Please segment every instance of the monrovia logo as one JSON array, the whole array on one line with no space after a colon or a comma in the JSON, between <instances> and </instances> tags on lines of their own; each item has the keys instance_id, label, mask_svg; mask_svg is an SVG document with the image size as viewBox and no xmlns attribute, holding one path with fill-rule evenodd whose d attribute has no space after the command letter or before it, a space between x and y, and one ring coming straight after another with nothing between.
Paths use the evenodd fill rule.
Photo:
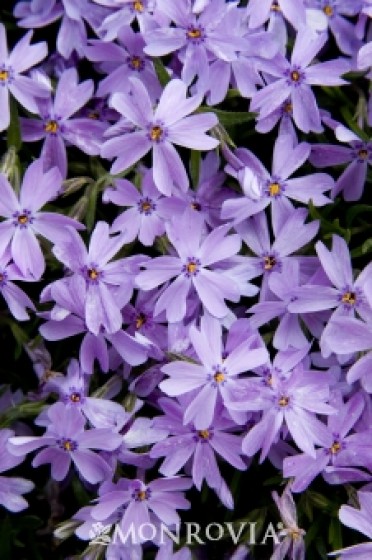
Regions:
<instances>
[{"instance_id":1,"label":"monrovia logo","mask_svg":"<svg viewBox=\"0 0 372 560\"><path fill-rule=\"evenodd\" d=\"M264 531L260 531L261 538L257 541L256 534L257 522L244 522L234 523L230 522L218 523L211 523L204 527L195 522L187 522L177 526L173 532L168 526L161 524L146 523L139 525L132 523L127 531L123 531L119 525L105 525L98 522L93 524L89 534L91 540L89 544L107 546L111 544L138 544L148 541L155 541L160 544L164 544L170 539L176 544L180 544L182 537L182 543L186 545L197 544L205 544L209 541L217 541L230 538L235 545L243 542L250 545L264 545L270 543L279 544L288 533L280 521L275 527L271 522L267 525ZM181 527L183 529L181 538Z\"/></svg>"}]
</instances>

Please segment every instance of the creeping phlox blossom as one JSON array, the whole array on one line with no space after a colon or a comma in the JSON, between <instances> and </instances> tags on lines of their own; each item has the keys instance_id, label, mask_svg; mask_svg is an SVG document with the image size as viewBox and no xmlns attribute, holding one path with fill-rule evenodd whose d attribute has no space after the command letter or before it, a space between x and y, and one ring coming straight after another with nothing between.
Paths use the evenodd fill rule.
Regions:
<instances>
[{"instance_id":1,"label":"creeping phlox blossom","mask_svg":"<svg viewBox=\"0 0 372 560\"><path fill-rule=\"evenodd\" d=\"M48 529L37 534L42 539L71 537L62 553L92 560L182 560L216 555L233 560L247 560L253 556L275 560L316 558L329 547L332 556L353 560L371 560L371 543L358 544L356 537L340 542L338 521L372 538L372 274L369 214L372 150L372 0L20 0L0 25L0 140L6 144L0 155L0 326L1 369L0 398L0 506L19 516L11 530L16 543L24 538L22 511L43 494L51 509ZM183 525L200 527L210 519L208 540L218 540L218 552L196 535L192 554ZM281 520L258 543L254 528L275 513ZM331 496L319 523L310 524L320 501L314 489ZM40 38L45 28L50 56L45 42L31 43L34 29ZM36 492L29 470L40 465ZM230 521L219 524L228 508Z\"/></svg>"}]
</instances>

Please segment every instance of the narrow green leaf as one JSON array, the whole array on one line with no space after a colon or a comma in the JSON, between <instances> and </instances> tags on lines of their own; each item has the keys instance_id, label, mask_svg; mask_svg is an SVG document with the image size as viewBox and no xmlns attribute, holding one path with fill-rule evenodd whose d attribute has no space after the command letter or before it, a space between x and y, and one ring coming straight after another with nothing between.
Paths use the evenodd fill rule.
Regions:
<instances>
[{"instance_id":1,"label":"narrow green leaf","mask_svg":"<svg viewBox=\"0 0 372 560\"><path fill-rule=\"evenodd\" d=\"M190 173L192 181L193 186L195 187L198 185L199 181L200 170L201 160L201 155L200 151L196 150L192 150L191 152L190 163Z\"/></svg>"},{"instance_id":2,"label":"narrow green leaf","mask_svg":"<svg viewBox=\"0 0 372 560\"><path fill-rule=\"evenodd\" d=\"M254 120L256 116L256 113L246 112L241 112L229 111L217 109L214 107L202 106L197 109L196 113L208 113L213 112L218 118L221 124L226 127L243 124Z\"/></svg>"},{"instance_id":3,"label":"narrow green leaf","mask_svg":"<svg viewBox=\"0 0 372 560\"><path fill-rule=\"evenodd\" d=\"M17 103L14 98L10 95L10 124L8 128L7 135L7 142L8 148L13 147L17 153L20 149L22 144L20 126L19 118L18 113Z\"/></svg>"},{"instance_id":4,"label":"narrow green leaf","mask_svg":"<svg viewBox=\"0 0 372 560\"><path fill-rule=\"evenodd\" d=\"M153 61L154 67L158 78L160 83L163 87L167 85L167 84L171 79L171 78L166 69L163 63L160 58L154 58Z\"/></svg>"}]
</instances>

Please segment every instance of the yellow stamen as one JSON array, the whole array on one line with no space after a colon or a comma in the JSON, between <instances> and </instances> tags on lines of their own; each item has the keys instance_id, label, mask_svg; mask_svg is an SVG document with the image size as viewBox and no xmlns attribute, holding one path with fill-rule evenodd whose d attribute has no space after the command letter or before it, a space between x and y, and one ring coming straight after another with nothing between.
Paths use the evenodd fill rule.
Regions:
<instances>
[{"instance_id":1,"label":"yellow stamen","mask_svg":"<svg viewBox=\"0 0 372 560\"><path fill-rule=\"evenodd\" d=\"M96 280L99 276L99 272L95 269L93 268L88 270L88 275L91 280Z\"/></svg>"},{"instance_id":2,"label":"yellow stamen","mask_svg":"<svg viewBox=\"0 0 372 560\"><path fill-rule=\"evenodd\" d=\"M149 212L147 211L151 210L151 204L147 201L145 201L141 203L141 209L145 212Z\"/></svg>"},{"instance_id":3,"label":"yellow stamen","mask_svg":"<svg viewBox=\"0 0 372 560\"><path fill-rule=\"evenodd\" d=\"M189 274L192 274L196 272L197 268L197 264L195 262L191 262L186 265L186 269Z\"/></svg>"},{"instance_id":4,"label":"yellow stamen","mask_svg":"<svg viewBox=\"0 0 372 560\"><path fill-rule=\"evenodd\" d=\"M146 322L146 316L142 313L140 313L137 317L135 321L135 325L136 329L140 329Z\"/></svg>"},{"instance_id":5,"label":"yellow stamen","mask_svg":"<svg viewBox=\"0 0 372 560\"><path fill-rule=\"evenodd\" d=\"M29 219L27 215L25 214L23 214L18 216L17 220L19 224L23 225L27 223Z\"/></svg>"},{"instance_id":6,"label":"yellow stamen","mask_svg":"<svg viewBox=\"0 0 372 560\"><path fill-rule=\"evenodd\" d=\"M279 399L278 404L282 407L284 407L288 405L290 398L286 396L283 396Z\"/></svg>"},{"instance_id":7,"label":"yellow stamen","mask_svg":"<svg viewBox=\"0 0 372 560\"><path fill-rule=\"evenodd\" d=\"M293 529L289 531L289 535L291 536L292 540L299 540L301 538L301 534L299 530L297 529Z\"/></svg>"},{"instance_id":8,"label":"yellow stamen","mask_svg":"<svg viewBox=\"0 0 372 560\"><path fill-rule=\"evenodd\" d=\"M70 400L75 403L81 401L81 397L79 393L72 393L70 396Z\"/></svg>"},{"instance_id":9,"label":"yellow stamen","mask_svg":"<svg viewBox=\"0 0 372 560\"><path fill-rule=\"evenodd\" d=\"M63 442L63 448L67 451L71 451L73 446L71 442L67 440Z\"/></svg>"},{"instance_id":10,"label":"yellow stamen","mask_svg":"<svg viewBox=\"0 0 372 560\"><path fill-rule=\"evenodd\" d=\"M144 11L144 7L142 2L140 0L136 0L138 1L133 2L133 9L138 12L141 13Z\"/></svg>"},{"instance_id":11,"label":"yellow stamen","mask_svg":"<svg viewBox=\"0 0 372 560\"><path fill-rule=\"evenodd\" d=\"M328 5L326 5L325 7L324 5L323 11L325 14L326 15L329 17L333 15L333 10L332 6Z\"/></svg>"},{"instance_id":12,"label":"yellow stamen","mask_svg":"<svg viewBox=\"0 0 372 560\"><path fill-rule=\"evenodd\" d=\"M161 139L163 132L162 128L159 126L154 126L151 128L150 135L151 140L155 141L159 141Z\"/></svg>"},{"instance_id":13,"label":"yellow stamen","mask_svg":"<svg viewBox=\"0 0 372 560\"><path fill-rule=\"evenodd\" d=\"M291 77L292 81L296 82L299 81L300 77L300 73L296 70L291 72Z\"/></svg>"},{"instance_id":14,"label":"yellow stamen","mask_svg":"<svg viewBox=\"0 0 372 560\"><path fill-rule=\"evenodd\" d=\"M197 202L192 202L191 205L190 205L193 210L200 211L201 209L201 205Z\"/></svg>"},{"instance_id":15,"label":"yellow stamen","mask_svg":"<svg viewBox=\"0 0 372 560\"><path fill-rule=\"evenodd\" d=\"M0 81L5 81L7 80L9 76L9 72L5 70L1 70L0 73Z\"/></svg>"},{"instance_id":16,"label":"yellow stamen","mask_svg":"<svg viewBox=\"0 0 372 560\"><path fill-rule=\"evenodd\" d=\"M274 182L269 185L269 195L272 197L279 195L281 191L281 188L279 183Z\"/></svg>"},{"instance_id":17,"label":"yellow stamen","mask_svg":"<svg viewBox=\"0 0 372 560\"><path fill-rule=\"evenodd\" d=\"M198 434L200 438L205 439L209 439L209 431L207 430L202 430L198 431Z\"/></svg>"},{"instance_id":18,"label":"yellow stamen","mask_svg":"<svg viewBox=\"0 0 372 560\"><path fill-rule=\"evenodd\" d=\"M202 35L202 33L200 29L196 28L192 28L187 32L187 36L191 39L200 39Z\"/></svg>"},{"instance_id":19,"label":"yellow stamen","mask_svg":"<svg viewBox=\"0 0 372 560\"><path fill-rule=\"evenodd\" d=\"M287 113L292 113L293 109L293 106L291 102L286 102L288 103L285 103L284 107L284 111Z\"/></svg>"},{"instance_id":20,"label":"yellow stamen","mask_svg":"<svg viewBox=\"0 0 372 560\"><path fill-rule=\"evenodd\" d=\"M275 2L272 3L271 10L274 11L280 12L281 10L281 9L277 2L273 1Z\"/></svg>"},{"instance_id":21,"label":"yellow stamen","mask_svg":"<svg viewBox=\"0 0 372 560\"><path fill-rule=\"evenodd\" d=\"M93 120L98 120L100 115L99 114L97 111L91 111L90 113L89 111L88 118L89 118Z\"/></svg>"},{"instance_id":22,"label":"yellow stamen","mask_svg":"<svg viewBox=\"0 0 372 560\"><path fill-rule=\"evenodd\" d=\"M224 373L217 371L214 376L214 380L218 383L220 383L224 381L225 380L225 376Z\"/></svg>"},{"instance_id":23,"label":"yellow stamen","mask_svg":"<svg viewBox=\"0 0 372 560\"><path fill-rule=\"evenodd\" d=\"M133 56L131 59L131 65L134 69L138 70L141 66L142 65L142 61L140 57L136 56Z\"/></svg>"},{"instance_id":24,"label":"yellow stamen","mask_svg":"<svg viewBox=\"0 0 372 560\"><path fill-rule=\"evenodd\" d=\"M353 292L346 292L342 297L342 302L347 304L354 305L356 302L356 294Z\"/></svg>"},{"instance_id":25,"label":"yellow stamen","mask_svg":"<svg viewBox=\"0 0 372 560\"><path fill-rule=\"evenodd\" d=\"M54 134L57 132L59 127L57 122L54 120L50 120L52 121L47 122L44 128L46 132Z\"/></svg>"},{"instance_id":26,"label":"yellow stamen","mask_svg":"<svg viewBox=\"0 0 372 560\"><path fill-rule=\"evenodd\" d=\"M332 445L330 449L330 450L332 454L337 454L341 449L341 444L339 442L335 441Z\"/></svg>"},{"instance_id":27,"label":"yellow stamen","mask_svg":"<svg viewBox=\"0 0 372 560\"><path fill-rule=\"evenodd\" d=\"M146 491L143 490L138 492L138 499L142 501L146 499Z\"/></svg>"},{"instance_id":28,"label":"yellow stamen","mask_svg":"<svg viewBox=\"0 0 372 560\"><path fill-rule=\"evenodd\" d=\"M266 270L270 270L276 265L276 261L275 257L271 256L266 256L264 259L264 269Z\"/></svg>"}]
</instances>

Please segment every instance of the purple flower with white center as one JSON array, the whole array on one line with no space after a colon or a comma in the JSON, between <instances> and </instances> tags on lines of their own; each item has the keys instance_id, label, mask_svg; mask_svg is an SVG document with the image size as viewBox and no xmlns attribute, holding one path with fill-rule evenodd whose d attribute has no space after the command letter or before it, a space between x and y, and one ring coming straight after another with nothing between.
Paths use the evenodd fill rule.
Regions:
<instances>
[{"instance_id":1,"label":"purple flower with white center","mask_svg":"<svg viewBox=\"0 0 372 560\"><path fill-rule=\"evenodd\" d=\"M34 485L31 481L21 478L0 476L0 504L10 511L13 512L18 512L23 510L28 507L28 502L21 496L33 490ZM10 437L14 436L14 431L7 429L0 429L0 472L2 473L22 463L24 459L24 454L20 454L20 456L16 457L9 452L7 448L7 443Z\"/></svg>"},{"instance_id":2,"label":"purple flower with white center","mask_svg":"<svg viewBox=\"0 0 372 560\"><path fill-rule=\"evenodd\" d=\"M72 116L83 107L93 95L94 84L92 80L87 80L79 84L77 71L74 67L64 71L60 77L57 86L54 101L50 98L38 102L36 113L40 115L41 119L22 118L21 123L22 137L24 141L29 142L37 141L44 139L41 155L45 171L56 166L65 179L67 175L67 158L65 142L76 146L88 155L99 155L103 134L107 127L106 123L93 119L77 117Z\"/></svg>"},{"instance_id":3,"label":"purple flower with white center","mask_svg":"<svg viewBox=\"0 0 372 560\"><path fill-rule=\"evenodd\" d=\"M274 553L270 560L283 560L287 559L294 560L305 560L305 545L303 537L306 532L298 526L296 506L291 491L291 484L288 484L280 497L277 492L272 492L273 499L279 511L281 518L284 523L284 527L279 533L281 543L275 546Z\"/></svg>"},{"instance_id":4,"label":"purple flower with white center","mask_svg":"<svg viewBox=\"0 0 372 560\"><path fill-rule=\"evenodd\" d=\"M236 230L250 250L255 256L246 256L244 261L251 277L263 275L263 280L260 292L260 301L266 300L270 291L268 284L270 276L273 272L281 272L284 263L293 262L298 263L302 274L301 281L308 279L311 273L315 271L315 260L318 265L317 258L302 256L289 256L311 241L317 233L319 226L319 221L304 224L308 214L307 210L298 208L291 211L287 217L286 221L279 225L274 222L273 227L275 239L271 244L268 223L265 212L261 211L238 225ZM292 231L297 231L298 235L294 236Z\"/></svg>"},{"instance_id":5,"label":"purple flower with white center","mask_svg":"<svg viewBox=\"0 0 372 560\"><path fill-rule=\"evenodd\" d=\"M9 438L8 450L17 457L44 447L35 457L32 463L33 467L51 463L51 475L54 480L61 481L65 479L69 471L72 462L81 476L90 483L95 484L111 476L111 471L108 465L98 454L94 453L91 449L103 451L114 451L121 443L121 436L117 434L108 428L85 430L85 419L77 408L66 407L63 403L56 403L47 411L50 423L44 435L39 437L35 436L18 436Z\"/></svg>"},{"instance_id":6,"label":"purple flower with white center","mask_svg":"<svg viewBox=\"0 0 372 560\"><path fill-rule=\"evenodd\" d=\"M327 26L333 35L338 46L342 52L348 55L353 55L360 45L360 42L356 36L355 30L355 26L343 16L355 16L359 14L361 9L362 3L358 0L306 0L306 6L314 10L318 10L326 16Z\"/></svg>"},{"instance_id":7,"label":"purple flower with white center","mask_svg":"<svg viewBox=\"0 0 372 560\"><path fill-rule=\"evenodd\" d=\"M0 173L0 216L5 218L0 224L0 255L10 246L11 255L15 264L25 278L39 280L45 269L45 260L36 236L38 234L55 243L61 242L67 238L66 227L81 229L85 229L83 225L73 219L62 214L39 211L45 204L57 197L61 189L62 177L58 169L54 168L44 174L42 159L37 159L26 169L18 199L12 187L4 175Z\"/></svg>"},{"instance_id":8,"label":"purple flower with white center","mask_svg":"<svg viewBox=\"0 0 372 560\"><path fill-rule=\"evenodd\" d=\"M244 387L237 387L231 395L232 400L227 404L231 409L251 411L263 411L262 418L249 430L242 443L243 452L250 457L261 449L260 464L266 458L272 446L278 440L284 424L298 447L312 457L316 456L314 443L321 443L321 435L325 429L323 424L317 419L316 414L333 414L336 410L328 404L330 393L330 377L325 373L314 376L314 371L305 369L301 363L291 371L289 376L284 376L274 369L271 372L267 382Z\"/></svg>"},{"instance_id":9,"label":"purple flower with white center","mask_svg":"<svg viewBox=\"0 0 372 560\"><path fill-rule=\"evenodd\" d=\"M334 181L331 176L323 173L318 173L296 178L288 178L303 165L308 158L311 149L310 145L304 142L294 146L292 135L284 135L278 137L274 145L272 171L270 174L258 158L250 151L244 148L238 148L234 154L226 151L227 164L225 171L237 179L242 188L245 197L235 197L224 202L221 211L221 217L225 219L234 220L234 224L238 224L247 218L260 212L268 206L271 205L273 223L277 226L285 222L293 210L293 206L289 199L308 204L311 199L315 206L321 206L332 202L323 193L333 187Z\"/></svg>"},{"instance_id":10,"label":"purple flower with white center","mask_svg":"<svg viewBox=\"0 0 372 560\"><path fill-rule=\"evenodd\" d=\"M143 52L152 56L162 56L177 51L179 59L183 62L181 75L182 79L187 85L191 84L194 78L198 76L198 88L203 93L208 86L209 78L209 59L214 58L225 61L237 60L237 52L249 49L249 45L242 36L236 35L228 24L226 18L230 10L236 9L236 2L227 3L223 0L215 0L211 3L199 14L193 13L191 1L187 0L174 0L170 3L166 0L158 0L158 7L176 26L170 27L169 25L150 30L144 33L144 38L147 44Z\"/></svg>"},{"instance_id":11,"label":"purple flower with white center","mask_svg":"<svg viewBox=\"0 0 372 560\"><path fill-rule=\"evenodd\" d=\"M167 478L154 480L147 484L139 479L132 480L126 479L120 479L115 490L106 493L99 498L98 503L91 509L91 516L96 520L104 522L110 516L116 514L121 531L125 536L132 527L133 543L137 544L144 541L145 534L141 534L141 526L151 522L151 518L156 522L161 522L168 526L173 527L179 525L180 519L176 509L190 509L190 502L184 498L183 491L189 489L192 485L192 479L176 476Z\"/></svg>"},{"instance_id":12,"label":"purple flower with white center","mask_svg":"<svg viewBox=\"0 0 372 560\"><path fill-rule=\"evenodd\" d=\"M127 206L130 208L120 214L114 221L111 227L111 232L121 232L126 233L126 241L130 242L137 238L143 245L148 246L153 245L155 238L165 233L165 226L162 209L164 205L164 199L156 188L153 181L151 170L146 170L143 176L142 181L141 190L138 190L130 181L123 179L117 179L114 183L113 187L108 188L104 191L103 198L103 202L111 202L118 206Z\"/></svg>"},{"instance_id":13,"label":"purple flower with white center","mask_svg":"<svg viewBox=\"0 0 372 560\"><path fill-rule=\"evenodd\" d=\"M255 333L236 347L226 356L222 342L222 329L218 320L205 316L201 319L201 330L192 325L189 332L191 343L202 364L183 361L175 361L162 367L162 372L168 375L169 379L161 382L159 386L164 393L170 396L179 396L191 393L190 404L184 409L184 424L193 422L197 430L203 430L209 428L213 420L216 408L223 404L229 413L231 391L239 392L242 383L238 375L264 364L268 359L268 353Z\"/></svg>"},{"instance_id":14,"label":"purple flower with white center","mask_svg":"<svg viewBox=\"0 0 372 560\"><path fill-rule=\"evenodd\" d=\"M358 493L358 497L360 508L357 509L348 505L341 506L339 513L339 520L345 525L362 533L372 540L372 492L360 490ZM367 542L336 551L328 554L328 556L335 556L340 557L341 560L368 560L371 558L372 550L372 542Z\"/></svg>"},{"instance_id":15,"label":"purple flower with white center","mask_svg":"<svg viewBox=\"0 0 372 560\"><path fill-rule=\"evenodd\" d=\"M219 144L218 140L204 134L219 122L217 118L213 113L196 114L188 116L201 105L201 97L197 95L187 98L187 87L181 80L173 79L165 87L154 112L149 94L142 82L136 78L130 78L132 94L116 93L112 96L110 104L136 127L136 131L109 139L103 145L101 151L102 157L110 158L117 157L111 168L111 173L116 174L128 168L139 160L151 150L153 155L153 173L154 183L161 193L168 195L177 187L186 192L189 182L185 169L180 157L173 144L197 150L211 150Z\"/></svg>"},{"instance_id":16,"label":"purple flower with white center","mask_svg":"<svg viewBox=\"0 0 372 560\"><path fill-rule=\"evenodd\" d=\"M192 220L189 214L185 214L179 221L165 225L168 237L179 256L161 256L148 261L142 265L147 269L141 272L136 278L136 283L139 288L148 291L175 277L161 294L154 308L155 316L165 310L168 322L179 322L185 317L187 310L187 297L190 291L196 292L198 297L204 306L213 316L221 318L227 315L229 311L224 300L238 301L240 297L239 287L221 271L212 270L208 267L237 254L240 248L240 240L238 235L227 235L230 229L229 225L220 226L202 239L203 223L199 216L193 216Z\"/></svg>"},{"instance_id":17,"label":"purple flower with white center","mask_svg":"<svg viewBox=\"0 0 372 560\"><path fill-rule=\"evenodd\" d=\"M48 321L40 327L40 332L45 339L51 341L61 340L69 337L84 333L80 348L79 358L83 371L92 375L94 360L98 361L102 371L107 372L109 368L109 355L107 345L107 341L111 343L121 358L131 365L137 365L146 361L148 354L148 345L144 344L144 340L139 341L122 330L109 335L102 326L97 335L90 331L85 322L86 281L78 275L74 275L68 282L58 282L48 286L42 295L42 302L53 300L57 303L51 312L40 314ZM115 300L120 309L119 294L116 294ZM125 300L128 294L122 294Z\"/></svg>"},{"instance_id":18,"label":"purple flower with white center","mask_svg":"<svg viewBox=\"0 0 372 560\"><path fill-rule=\"evenodd\" d=\"M61 25L58 31L56 42L58 52L67 60L75 51L80 58L84 56L84 51L87 41L87 33L85 25L85 20L93 30L97 30L108 13L108 10L103 7L95 5L87 0L79 0L79 4L73 0L33 0L17 2L14 11L14 16L21 19L18 23L19 27L34 28L42 28L62 18Z\"/></svg>"},{"instance_id":19,"label":"purple flower with white center","mask_svg":"<svg viewBox=\"0 0 372 560\"><path fill-rule=\"evenodd\" d=\"M0 292L13 316L19 321L24 321L29 319L29 317L26 308L36 311L34 305L25 292L12 282L12 280L25 280L15 265L8 263L11 259L10 251L8 249L0 258Z\"/></svg>"},{"instance_id":20,"label":"purple flower with white center","mask_svg":"<svg viewBox=\"0 0 372 560\"><path fill-rule=\"evenodd\" d=\"M332 248L330 252L320 240L315 246L322 269L320 276L321 282L316 282L316 277L307 284L298 288L293 294L295 298L288 306L289 312L302 313L311 313L335 308L332 318L338 315L353 315L357 312L361 316L367 320L372 318L372 309L366 297L364 285L371 280L372 264L368 265L359 275L357 279L354 281L350 255L348 247L344 239L337 235L332 236ZM323 337L320 344L324 344Z\"/></svg>"},{"instance_id":21,"label":"purple flower with white center","mask_svg":"<svg viewBox=\"0 0 372 560\"><path fill-rule=\"evenodd\" d=\"M104 37L107 42L117 38L123 26L130 26L133 22L138 24L141 33L158 26L166 24L167 18L159 11L156 0L93 0L95 3L116 10L106 16L98 30L99 35Z\"/></svg>"},{"instance_id":22,"label":"purple flower with white center","mask_svg":"<svg viewBox=\"0 0 372 560\"><path fill-rule=\"evenodd\" d=\"M306 16L304 4L304 0L250 0L246 12L249 19L248 24L250 28L257 28L262 26L269 18L277 16L281 14L290 22L295 29L298 29L306 25Z\"/></svg>"},{"instance_id":23,"label":"purple flower with white center","mask_svg":"<svg viewBox=\"0 0 372 560\"><path fill-rule=\"evenodd\" d=\"M160 473L168 477L177 474L184 465L190 464L192 478L196 488L200 491L204 479L210 488L214 489L221 500L228 509L233 509L233 499L231 493L221 475L216 459L217 454L238 470L246 470L246 465L241 457L241 437L230 433L236 426L235 422L222 416L222 410L217 409L212 424L204 429L196 429L192 423L184 424L183 419L184 408L187 403L184 398L180 403L170 399L160 398L158 402L165 414L152 420L155 427L162 428L167 431L166 439L155 444L150 453L150 457L156 458L165 457L163 462L159 469Z\"/></svg>"},{"instance_id":24,"label":"purple flower with white center","mask_svg":"<svg viewBox=\"0 0 372 560\"><path fill-rule=\"evenodd\" d=\"M119 331L122 325L121 309L130 299L133 292L134 277L136 265L136 261L141 261L147 257L138 256L134 259L119 259L109 263L127 241L125 233L110 237L109 226L106 222L99 221L96 225L91 235L88 251L81 238L74 230L70 230L70 238L68 242L57 244L52 251L58 259L75 274L80 276L85 283L86 288L85 303L85 319L87 327L93 334L98 335L102 326L109 335ZM70 282L70 278L66 278L58 282Z\"/></svg>"},{"instance_id":25,"label":"purple flower with white center","mask_svg":"<svg viewBox=\"0 0 372 560\"><path fill-rule=\"evenodd\" d=\"M332 191L332 197L336 197L342 191L345 201L355 201L360 199L363 193L364 187L366 181L368 166L372 164L372 143L361 139L355 133L341 125L335 127L335 134L338 140L349 143L349 147L336 145L321 144L313 145L311 150L310 161L314 166L320 168L343 164L348 164L343 172L337 180Z\"/></svg>"},{"instance_id":26,"label":"purple flower with white center","mask_svg":"<svg viewBox=\"0 0 372 560\"><path fill-rule=\"evenodd\" d=\"M328 424L321 434L319 430L321 448L316 450L316 457L309 457L306 453L285 458L283 464L283 474L286 478L290 477L294 478L291 488L293 492L303 492L320 473L329 484L344 484L349 482L364 481L370 480L370 475L356 467L371 468L372 458L372 445L369 441L369 431L360 431L356 433L349 433L354 427L363 412L364 400L360 392L355 394L347 402L343 402L341 395L336 392L330 401L338 413L328 417Z\"/></svg>"},{"instance_id":27,"label":"purple flower with white center","mask_svg":"<svg viewBox=\"0 0 372 560\"><path fill-rule=\"evenodd\" d=\"M118 35L118 42L119 44L96 40L91 40L85 51L85 55L88 60L100 63L99 68L109 75L100 82L97 92L97 97L103 97L114 92L125 92L129 93L130 87L129 77L133 76L138 78L145 84L146 88L152 92L152 97L160 97L161 92L161 88L152 63L149 57L143 54L143 50L145 43L141 33L135 33L130 26L122 26Z\"/></svg>"},{"instance_id":28,"label":"purple flower with white center","mask_svg":"<svg viewBox=\"0 0 372 560\"><path fill-rule=\"evenodd\" d=\"M0 105L1 109L0 114L0 132L8 128L10 122L9 91L19 103L29 111L33 112L37 112L36 98L49 97L49 88L22 74L37 64L47 56L47 45L45 41L32 45L30 43L33 33L32 31L28 32L16 45L10 55L8 51L5 26L0 21Z\"/></svg>"},{"instance_id":29,"label":"purple flower with white center","mask_svg":"<svg viewBox=\"0 0 372 560\"><path fill-rule=\"evenodd\" d=\"M292 106L294 122L298 128L304 132L322 132L320 115L316 100L310 86L314 85L331 86L338 86L348 84L340 76L350 70L350 63L345 59L341 58L311 65L312 61L326 43L327 38L326 34L318 34L307 28L297 34L290 62L280 53L270 62L261 60L261 70L277 79L255 94L251 100L250 111L260 111L260 118L264 118L290 97Z\"/></svg>"}]
</instances>

